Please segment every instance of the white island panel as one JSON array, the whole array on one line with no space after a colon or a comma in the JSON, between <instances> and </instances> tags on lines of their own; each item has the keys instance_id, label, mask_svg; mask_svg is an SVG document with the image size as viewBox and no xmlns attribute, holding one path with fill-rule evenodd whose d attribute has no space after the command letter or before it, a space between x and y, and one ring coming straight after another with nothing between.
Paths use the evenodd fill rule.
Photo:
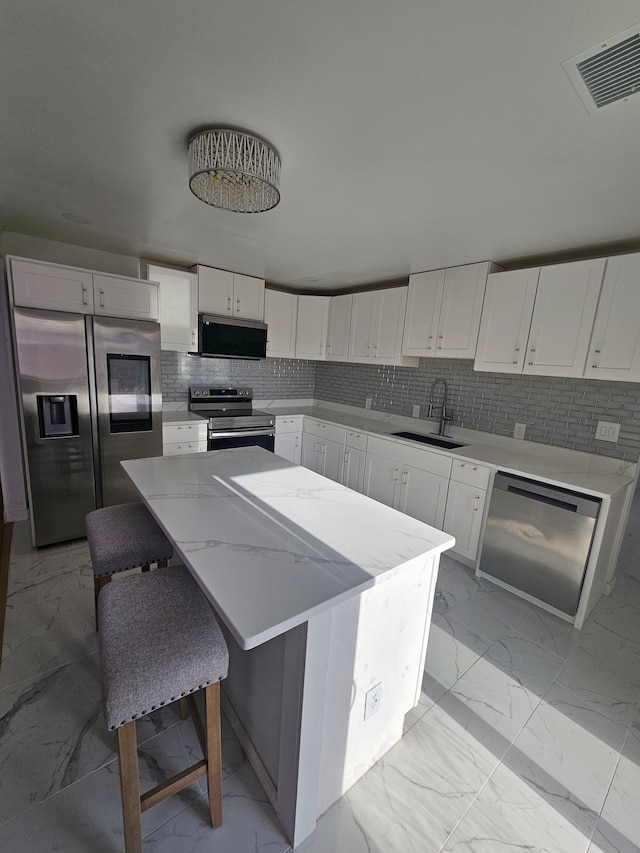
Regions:
<instances>
[{"instance_id":1,"label":"white island panel","mask_svg":"<svg viewBox=\"0 0 640 853\"><path fill-rule=\"evenodd\" d=\"M313 831L317 818L401 737L405 714L418 702L440 554L454 544L453 537L257 447L250 447L171 457L132 460L122 463L141 495L220 616L230 652L229 676L223 684L224 706L294 848ZM380 707L367 721L363 720L367 690L380 682Z\"/></svg>"}]
</instances>

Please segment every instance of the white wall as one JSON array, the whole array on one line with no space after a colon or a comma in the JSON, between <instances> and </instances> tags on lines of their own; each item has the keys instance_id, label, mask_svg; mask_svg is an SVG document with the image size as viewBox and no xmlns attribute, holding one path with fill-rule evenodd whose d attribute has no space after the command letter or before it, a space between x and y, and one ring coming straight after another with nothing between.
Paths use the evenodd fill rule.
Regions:
<instances>
[{"instance_id":1,"label":"white wall","mask_svg":"<svg viewBox=\"0 0 640 853\"><path fill-rule=\"evenodd\" d=\"M0 255L11 255L69 265L86 269L138 278L140 265L139 258L116 254L11 232L3 232L0 236Z\"/></svg>"}]
</instances>

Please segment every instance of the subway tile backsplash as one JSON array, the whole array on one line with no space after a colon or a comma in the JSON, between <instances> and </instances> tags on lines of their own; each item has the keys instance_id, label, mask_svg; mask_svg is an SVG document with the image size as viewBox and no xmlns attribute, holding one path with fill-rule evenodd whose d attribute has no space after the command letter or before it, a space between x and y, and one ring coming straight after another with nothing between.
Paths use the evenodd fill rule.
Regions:
<instances>
[{"instance_id":1,"label":"subway tile backsplash","mask_svg":"<svg viewBox=\"0 0 640 853\"><path fill-rule=\"evenodd\" d=\"M372 397L372 409L411 417L413 404L420 404L422 419L426 416L431 384L437 378L445 378L449 391L448 405L454 425L512 437L515 422L525 423L527 440L634 461L640 457L640 384L592 380L475 372L471 360L421 359L419 368L411 368L283 359L251 361L200 358L172 352L162 352L163 397L168 402L186 402L189 384L244 384L252 386L257 399L310 398L364 407L366 397ZM621 424L619 440L616 444L595 440L598 420L612 421ZM441 401L441 385L436 388L436 402Z\"/></svg>"},{"instance_id":2,"label":"subway tile backsplash","mask_svg":"<svg viewBox=\"0 0 640 853\"><path fill-rule=\"evenodd\" d=\"M302 360L269 358L257 361L249 360L202 358L177 352L162 351L162 382L163 400L170 402L187 402L189 385L244 385L252 387L256 399L289 398L310 398L314 396L315 376L316 369L315 362Z\"/></svg>"}]
</instances>

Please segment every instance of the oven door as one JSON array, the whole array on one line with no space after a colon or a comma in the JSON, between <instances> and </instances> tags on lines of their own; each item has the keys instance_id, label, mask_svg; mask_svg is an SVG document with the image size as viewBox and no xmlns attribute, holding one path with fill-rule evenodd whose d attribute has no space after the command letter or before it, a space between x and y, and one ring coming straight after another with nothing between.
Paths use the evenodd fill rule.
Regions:
<instances>
[{"instance_id":1,"label":"oven door","mask_svg":"<svg viewBox=\"0 0 640 853\"><path fill-rule=\"evenodd\" d=\"M267 432L263 430L257 430L217 431L209 431L208 438L207 450L216 450L235 447L256 446L262 447L274 453L275 435L273 431Z\"/></svg>"}]
</instances>

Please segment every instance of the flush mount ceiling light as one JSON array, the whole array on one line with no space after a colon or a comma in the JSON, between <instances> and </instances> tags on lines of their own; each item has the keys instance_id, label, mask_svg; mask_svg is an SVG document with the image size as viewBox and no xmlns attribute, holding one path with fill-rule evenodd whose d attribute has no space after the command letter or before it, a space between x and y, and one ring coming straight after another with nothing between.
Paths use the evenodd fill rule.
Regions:
<instances>
[{"instance_id":1,"label":"flush mount ceiling light","mask_svg":"<svg viewBox=\"0 0 640 853\"><path fill-rule=\"evenodd\" d=\"M209 129L196 134L189 140L189 186L194 195L202 201L217 208L242 213L255 213L270 210L279 203L280 158L275 149L267 142L249 133L227 129Z\"/></svg>"}]
</instances>

